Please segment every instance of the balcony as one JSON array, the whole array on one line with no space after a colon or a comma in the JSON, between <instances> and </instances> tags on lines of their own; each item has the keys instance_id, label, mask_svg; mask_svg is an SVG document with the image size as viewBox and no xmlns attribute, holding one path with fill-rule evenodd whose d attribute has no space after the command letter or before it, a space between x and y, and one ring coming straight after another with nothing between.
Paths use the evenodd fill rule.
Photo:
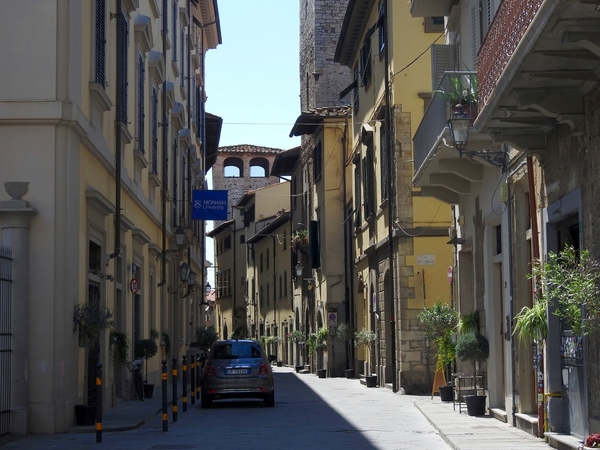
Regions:
<instances>
[{"instance_id":1,"label":"balcony","mask_svg":"<svg viewBox=\"0 0 600 450\"><path fill-rule=\"evenodd\" d=\"M478 131L490 134L496 142L505 142L520 150L535 152L543 157L546 146L546 134L553 128L561 124L567 124L574 135L584 133L584 110L583 97L598 85L600 69L600 12L596 1L583 1L563 2L559 0L504 0L499 7L478 54L479 84L479 113L473 124Z\"/></svg>"},{"instance_id":2,"label":"balcony","mask_svg":"<svg viewBox=\"0 0 600 450\"><path fill-rule=\"evenodd\" d=\"M471 183L481 181L483 174L482 164L486 163L485 159L461 157L458 151L453 147L448 127L448 121L452 115L453 108L460 103L471 120L475 120L478 112L477 91L477 72L461 71L459 72L446 72L436 90L413 139L413 150L415 173L413 185L421 188L422 196L431 196L450 204L458 204L459 196L470 193ZM484 150L492 145L491 138L472 129L469 140L469 150Z\"/></svg>"},{"instance_id":3,"label":"balcony","mask_svg":"<svg viewBox=\"0 0 600 450\"><path fill-rule=\"evenodd\" d=\"M459 1L455 0L412 0L410 11L412 17L437 17L450 15L451 7Z\"/></svg>"}]
</instances>

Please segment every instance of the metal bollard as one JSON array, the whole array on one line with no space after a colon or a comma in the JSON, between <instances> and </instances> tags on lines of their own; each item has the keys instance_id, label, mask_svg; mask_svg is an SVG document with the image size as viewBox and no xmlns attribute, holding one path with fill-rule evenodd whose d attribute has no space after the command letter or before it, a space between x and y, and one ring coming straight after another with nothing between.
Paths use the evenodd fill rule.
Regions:
<instances>
[{"instance_id":1,"label":"metal bollard","mask_svg":"<svg viewBox=\"0 0 600 450\"><path fill-rule=\"evenodd\" d=\"M102 373L102 364L98 362L97 366L96 383L96 443L102 443L102 379L101 381Z\"/></svg>"},{"instance_id":2,"label":"metal bollard","mask_svg":"<svg viewBox=\"0 0 600 450\"><path fill-rule=\"evenodd\" d=\"M168 386L167 381L167 360L163 358L162 363L162 431L164 432L168 431L168 409L167 390Z\"/></svg>"},{"instance_id":3,"label":"metal bollard","mask_svg":"<svg viewBox=\"0 0 600 450\"><path fill-rule=\"evenodd\" d=\"M187 366L187 359L186 355L182 355L182 376L181 374L182 381L182 400L183 412L187 412L187 386L186 382Z\"/></svg>"},{"instance_id":4,"label":"metal bollard","mask_svg":"<svg viewBox=\"0 0 600 450\"><path fill-rule=\"evenodd\" d=\"M172 399L172 421L177 423L177 405L178 401L177 392L177 382L178 378L177 373L177 358L173 356L172 363L173 361L172 372L172 394L173 392Z\"/></svg>"},{"instance_id":5,"label":"metal bollard","mask_svg":"<svg viewBox=\"0 0 600 450\"><path fill-rule=\"evenodd\" d=\"M190 384L191 404L195 406L195 358L193 354L191 357L190 368L191 368L190 377Z\"/></svg>"},{"instance_id":6,"label":"metal bollard","mask_svg":"<svg viewBox=\"0 0 600 450\"><path fill-rule=\"evenodd\" d=\"M197 401L200 397L200 387L201 373L203 369L203 366L200 361L200 356L199 353L196 357L197 365L198 367L196 375L196 390L195 394Z\"/></svg>"}]
</instances>

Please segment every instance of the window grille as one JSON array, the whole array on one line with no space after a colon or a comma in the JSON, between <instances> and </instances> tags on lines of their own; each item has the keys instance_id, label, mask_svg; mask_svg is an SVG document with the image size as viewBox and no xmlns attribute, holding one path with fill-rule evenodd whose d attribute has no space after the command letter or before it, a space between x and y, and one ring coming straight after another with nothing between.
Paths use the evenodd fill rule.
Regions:
<instances>
[{"instance_id":1,"label":"window grille","mask_svg":"<svg viewBox=\"0 0 600 450\"><path fill-rule=\"evenodd\" d=\"M105 23L106 15L106 9L105 0L96 0L96 12L95 58L95 79L96 83L100 84L102 88L105 88L105 68L106 46L106 27Z\"/></svg>"},{"instance_id":2,"label":"window grille","mask_svg":"<svg viewBox=\"0 0 600 450\"><path fill-rule=\"evenodd\" d=\"M145 140L144 136L145 130L145 115L144 111L145 103L144 99L145 81L145 75L144 60L141 54L138 57L138 121L137 125L138 133L138 149L141 153L145 153Z\"/></svg>"},{"instance_id":3,"label":"window grille","mask_svg":"<svg viewBox=\"0 0 600 450\"><path fill-rule=\"evenodd\" d=\"M119 118L122 124L127 125L128 122L127 117L127 99L128 85L127 80L128 76L127 63L128 33L128 23L124 13L120 11L119 16L120 31L119 34L120 44L119 42L120 54L119 56L120 60L120 69L118 77L118 87L120 95L120 116Z\"/></svg>"},{"instance_id":4,"label":"window grille","mask_svg":"<svg viewBox=\"0 0 600 450\"><path fill-rule=\"evenodd\" d=\"M153 86L152 89L152 124L151 135L152 157L152 162L151 173L157 175L158 173L158 116L157 118L158 110L157 108L158 104L158 94L156 86Z\"/></svg>"},{"instance_id":5,"label":"window grille","mask_svg":"<svg viewBox=\"0 0 600 450\"><path fill-rule=\"evenodd\" d=\"M388 199L388 183L389 169L388 146L388 135L387 130L385 124L382 124L380 131L380 157L381 161L380 165L381 169L381 198L382 202Z\"/></svg>"},{"instance_id":6,"label":"window grille","mask_svg":"<svg viewBox=\"0 0 600 450\"><path fill-rule=\"evenodd\" d=\"M361 182L360 165L357 160L355 164L354 175L354 198L355 218L355 222L354 224L357 229L361 224Z\"/></svg>"}]
</instances>

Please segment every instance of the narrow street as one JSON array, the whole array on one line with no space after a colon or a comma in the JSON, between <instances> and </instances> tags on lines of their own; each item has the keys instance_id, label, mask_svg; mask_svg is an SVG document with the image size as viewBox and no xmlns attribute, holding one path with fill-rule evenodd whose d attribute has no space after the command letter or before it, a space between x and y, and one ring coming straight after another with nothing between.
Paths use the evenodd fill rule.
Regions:
<instances>
[{"instance_id":1,"label":"narrow street","mask_svg":"<svg viewBox=\"0 0 600 450\"><path fill-rule=\"evenodd\" d=\"M169 432L163 432L160 414L138 429L126 432L103 433L103 444L95 444L95 433L34 436L14 440L3 445L8 449L77 449L81 448L140 449L260 449L284 448L289 449L359 449L363 450L432 449L441 450L449 448L413 403L422 397L394 395L390 390L381 388L367 388L358 381L335 378L320 379L313 374L296 374L291 368L276 368L276 408L266 408L261 402L228 400L214 403L212 408L204 410L197 405L189 405L188 411L183 413L180 401L178 422L172 423L169 407Z\"/></svg>"}]
</instances>

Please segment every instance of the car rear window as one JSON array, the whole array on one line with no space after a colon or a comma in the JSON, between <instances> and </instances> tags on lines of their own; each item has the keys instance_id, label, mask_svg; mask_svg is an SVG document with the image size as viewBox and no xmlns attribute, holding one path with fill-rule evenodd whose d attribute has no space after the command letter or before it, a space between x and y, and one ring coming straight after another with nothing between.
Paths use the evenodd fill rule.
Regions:
<instances>
[{"instance_id":1,"label":"car rear window","mask_svg":"<svg viewBox=\"0 0 600 450\"><path fill-rule=\"evenodd\" d=\"M213 358L218 359L229 359L252 358L261 358L262 354L259 346L255 344L246 342L234 342L228 343L216 344L213 351Z\"/></svg>"}]
</instances>

